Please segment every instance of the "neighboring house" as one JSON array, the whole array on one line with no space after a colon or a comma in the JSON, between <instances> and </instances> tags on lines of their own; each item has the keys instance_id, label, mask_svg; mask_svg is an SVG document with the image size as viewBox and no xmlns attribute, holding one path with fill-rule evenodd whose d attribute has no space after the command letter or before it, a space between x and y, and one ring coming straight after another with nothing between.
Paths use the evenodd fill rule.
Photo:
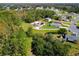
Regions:
<instances>
[{"instance_id":1,"label":"neighboring house","mask_svg":"<svg viewBox=\"0 0 79 59\"><path fill-rule=\"evenodd\" d=\"M7 9L9 12L10 8L11 7L6 7L6 11Z\"/></svg>"},{"instance_id":2,"label":"neighboring house","mask_svg":"<svg viewBox=\"0 0 79 59\"><path fill-rule=\"evenodd\" d=\"M21 11L24 9L21 7L20 10Z\"/></svg>"},{"instance_id":3,"label":"neighboring house","mask_svg":"<svg viewBox=\"0 0 79 59\"><path fill-rule=\"evenodd\" d=\"M73 12L72 12L67 15L72 16L77 15Z\"/></svg>"},{"instance_id":4,"label":"neighboring house","mask_svg":"<svg viewBox=\"0 0 79 59\"><path fill-rule=\"evenodd\" d=\"M69 19L67 19L67 16L65 15L64 15L60 17L60 20L67 21L68 23Z\"/></svg>"},{"instance_id":5,"label":"neighboring house","mask_svg":"<svg viewBox=\"0 0 79 59\"><path fill-rule=\"evenodd\" d=\"M61 24L59 23L52 23L51 26L56 26L54 27L60 28Z\"/></svg>"},{"instance_id":6,"label":"neighboring house","mask_svg":"<svg viewBox=\"0 0 79 59\"><path fill-rule=\"evenodd\" d=\"M36 7L36 10L41 9L42 11L43 7Z\"/></svg>"},{"instance_id":7,"label":"neighboring house","mask_svg":"<svg viewBox=\"0 0 79 59\"><path fill-rule=\"evenodd\" d=\"M50 10L54 11L55 9L53 6Z\"/></svg>"},{"instance_id":8,"label":"neighboring house","mask_svg":"<svg viewBox=\"0 0 79 59\"><path fill-rule=\"evenodd\" d=\"M26 8L29 10L34 8L31 7L31 6Z\"/></svg>"},{"instance_id":9,"label":"neighboring house","mask_svg":"<svg viewBox=\"0 0 79 59\"><path fill-rule=\"evenodd\" d=\"M16 8L15 11L18 11L20 9Z\"/></svg>"},{"instance_id":10,"label":"neighboring house","mask_svg":"<svg viewBox=\"0 0 79 59\"><path fill-rule=\"evenodd\" d=\"M46 18L45 18L48 22L52 21L52 19L48 17Z\"/></svg>"},{"instance_id":11,"label":"neighboring house","mask_svg":"<svg viewBox=\"0 0 79 59\"><path fill-rule=\"evenodd\" d=\"M32 23L31 24L36 27L40 27L40 26L44 25L44 23L40 21L36 21Z\"/></svg>"}]
</instances>

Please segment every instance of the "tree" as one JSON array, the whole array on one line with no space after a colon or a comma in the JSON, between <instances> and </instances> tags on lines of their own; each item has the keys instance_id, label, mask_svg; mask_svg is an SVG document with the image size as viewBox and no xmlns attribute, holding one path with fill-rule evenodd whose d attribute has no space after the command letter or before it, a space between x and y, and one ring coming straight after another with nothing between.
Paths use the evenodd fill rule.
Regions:
<instances>
[{"instance_id":1,"label":"tree","mask_svg":"<svg viewBox=\"0 0 79 59\"><path fill-rule=\"evenodd\" d=\"M44 52L44 50L45 40L43 40L43 38L40 34L36 34L33 36L32 49L33 54L37 55L41 55L42 56Z\"/></svg>"},{"instance_id":2,"label":"tree","mask_svg":"<svg viewBox=\"0 0 79 59\"><path fill-rule=\"evenodd\" d=\"M65 28L60 28L58 32L58 33L62 35L63 38L65 38L67 31Z\"/></svg>"},{"instance_id":3,"label":"tree","mask_svg":"<svg viewBox=\"0 0 79 59\"><path fill-rule=\"evenodd\" d=\"M41 19L39 18L44 18L48 17L52 18L52 16L56 13L54 11L44 10L37 10L33 9L31 10L27 10L27 14L25 18L24 17L24 21L30 23L36 21Z\"/></svg>"},{"instance_id":4,"label":"tree","mask_svg":"<svg viewBox=\"0 0 79 59\"><path fill-rule=\"evenodd\" d=\"M52 16L53 19L58 20L59 20L60 17L58 16Z\"/></svg>"},{"instance_id":5,"label":"tree","mask_svg":"<svg viewBox=\"0 0 79 59\"><path fill-rule=\"evenodd\" d=\"M66 34L67 30L64 28L60 28L58 32L60 34Z\"/></svg>"},{"instance_id":6,"label":"tree","mask_svg":"<svg viewBox=\"0 0 79 59\"><path fill-rule=\"evenodd\" d=\"M21 23L20 19L19 19L11 13L6 11L7 12L1 12L0 17L0 55L4 55L17 56L22 56L31 55L31 43L32 41L30 37L27 37L26 33L21 29L23 28L20 28L20 25Z\"/></svg>"},{"instance_id":7,"label":"tree","mask_svg":"<svg viewBox=\"0 0 79 59\"><path fill-rule=\"evenodd\" d=\"M28 37L31 37L32 35L32 27L29 27L26 33Z\"/></svg>"}]
</instances>

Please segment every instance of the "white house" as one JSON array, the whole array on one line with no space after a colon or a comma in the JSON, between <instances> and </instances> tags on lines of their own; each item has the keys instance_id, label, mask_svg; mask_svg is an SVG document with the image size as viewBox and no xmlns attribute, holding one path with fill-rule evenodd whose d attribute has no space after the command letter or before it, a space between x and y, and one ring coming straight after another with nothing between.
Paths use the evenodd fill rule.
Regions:
<instances>
[{"instance_id":1,"label":"white house","mask_svg":"<svg viewBox=\"0 0 79 59\"><path fill-rule=\"evenodd\" d=\"M53 7L50 9L53 11L56 9Z\"/></svg>"},{"instance_id":2,"label":"white house","mask_svg":"<svg viewBox=\"0 0 79 59\"><path fill-rule=\"evenodd\" d=\"M52 19L48 17L49 18L45 18L48 22L52 21Z\"/></svg>"},{"instance_id":3,"label":"white house","mask_svg":"<svg viewBox=\"0 0 79 59\"><path fill-rule=\"evenodd\" d=\"M18 11L20 9L16 8L15 11Z\"/></svg>"},{"instance_id":4,"label":"white house","mask_svg":"<svg viewBox=\"0 0 79 59\"><path fill-rule=\"evenodd\" d=\"M40 26L44 25L44 23L40 21L36 21L32 23L31 24L36 27L40 27Z\"/></svg>"},{"instance_id":5,"label":"white house","mask_svg":"<svg viewBox=\"0 0 79 59\"><path fill-rule=\"evenodd\" d=\"M41 9L42 11L43 7L42 6L40 7L36 7L36 10Z\"/></svg>"},{"instance_id":6,"label":"white house","mask_svg":"<svg viewBox=\"0 0 79 59\"><path fill-rule=\"evenodd\" d=\"M9 12L10 8L11 7L6 7L6 11L7 9Z\"/></svg>"},{"instance_id":7,"label":"white house","mask_svg":"<svg viewBox=\"0 0 79 59\"><path fill-rule=\"evenodd\" d=\"M45 25L45 23L40 21L36 21L32 23L31 24L35 27L33 28L39 30L41 26Z\"/></svg>"}]
</instances>

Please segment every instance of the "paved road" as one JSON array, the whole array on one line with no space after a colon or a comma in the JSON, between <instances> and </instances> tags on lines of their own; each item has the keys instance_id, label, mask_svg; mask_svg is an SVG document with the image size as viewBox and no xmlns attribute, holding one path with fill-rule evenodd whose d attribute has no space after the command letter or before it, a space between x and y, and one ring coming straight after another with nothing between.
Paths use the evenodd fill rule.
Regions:
<instances>
[{"instance_id":1,"label":"paved road","mask_svg":"<svg viewBox=\"0 0 79 59\"><path fill-rule=\"evenodd\" d=\"M77 34L77 38L76 36L71 36L67 35L65 39L66 40L68 36L68 40L73 41L79 38L79 29L75 27L77 26L75 25L77 21L78 19L79 21L79 15L74 19L72 19L70 27L68 29L72 32L76 33Z\"/></svg>"},{"instance_id":2,"label":"paved road","mask_svg":"<svg viewBox=\"0 0 79 59\"><path fill-rule=\"evenodd\" d=\"M79 33L79 29L75 27L77 26L75 25L77 21L78 19L79 21L79 14L76 18L71 21L71 24L69 28L70 31L75 33Z\"/></svg>"}]
</instances>

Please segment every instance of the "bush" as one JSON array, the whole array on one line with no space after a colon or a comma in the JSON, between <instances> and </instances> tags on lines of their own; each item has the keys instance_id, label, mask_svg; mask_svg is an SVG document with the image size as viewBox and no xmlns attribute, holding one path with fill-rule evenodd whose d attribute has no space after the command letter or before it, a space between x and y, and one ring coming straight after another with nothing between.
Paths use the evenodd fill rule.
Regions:
<instances>
[{"instance_id":1,"label":"bush","mask_svg":"<svg viewBox=\"0 0 79 59\"><path fill-rule=\"evenodd\" d=\"M67 32L68 31L64 28L60 28L58 32L60 34L66 34Z\"/></svg>"}]
</instances>

